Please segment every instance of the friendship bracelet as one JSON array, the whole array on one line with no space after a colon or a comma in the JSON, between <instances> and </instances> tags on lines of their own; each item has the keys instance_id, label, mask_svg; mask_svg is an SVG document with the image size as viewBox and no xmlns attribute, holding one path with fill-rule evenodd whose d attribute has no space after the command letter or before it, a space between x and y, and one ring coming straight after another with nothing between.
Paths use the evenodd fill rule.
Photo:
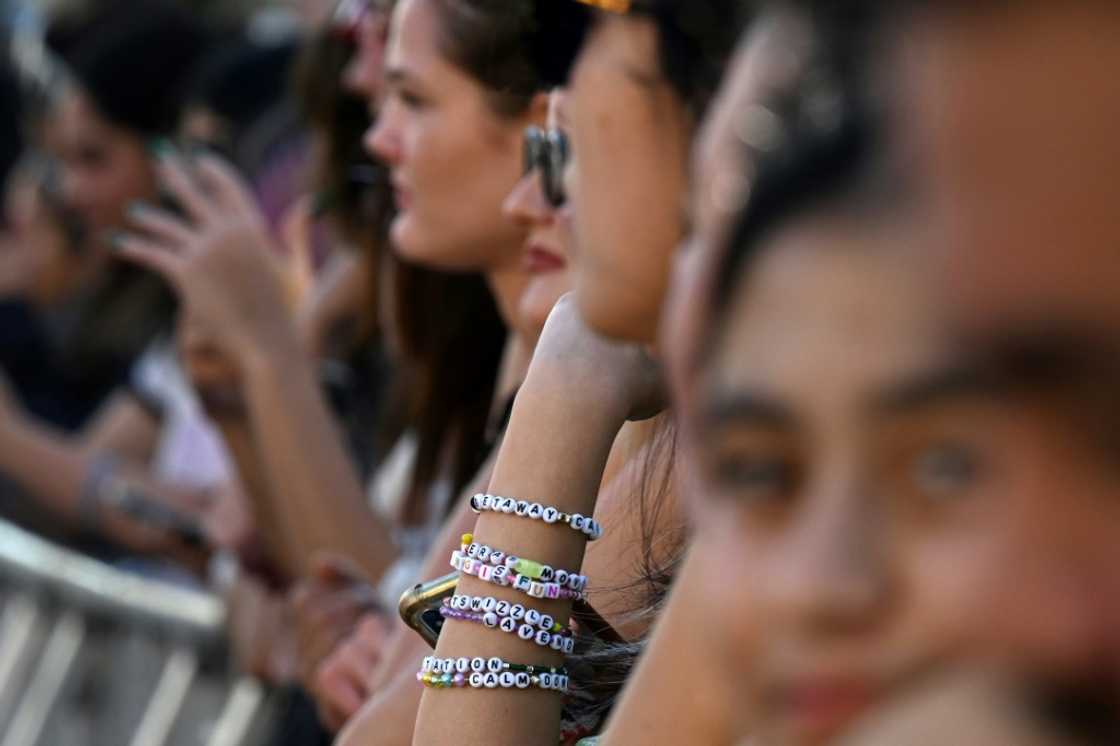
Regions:
<instances>
[{"instance_id":1,"label":"friendship bracelet","mask_svg":"<svg viewBox=\"0 0 1120 746\"><path fill-rule=\"evenodd\" d=\"M507 602L500 602L496 599L465 596L453 596L439 610L443 618L482 624L488 628L497 628L506 633L516 633L520 639L569 655L573 653L575 645L572 630L555 622L551 616L524 607L519 604L512 605ZM503 607L503 611L498 611L499 604ZM483 606L491 607L483 610Z\"/></svg>"},{"instance_id":2,"label":"friendship bracelet","mask_svg":"<svg viewBox=\"0 0 1120 746\"><path fill-rule=\"evenodd\" d=\"M543 582L512 572L506 565L492 566L467 556L457 549L452 555L450 562L451 567L463 574L473 576L495 585L513 588L535 598L559 599L581 601L585 599L585 593L581 590L574 590L569 587L561 587L557 582Z\"/></svg>"},{"instance_id":3,"label":"friendship bracelet","mask_svg":"<svg viewBox=\"0 0 1120 746\"><path fill-rule=\"evenodd\" d=\"M426 687L438 689L443 688L511 688L526 689L533 687L567 693L569 677L566 668L528 665L510 663L498 658L485 659L480 657L444 659L430 657L424 659L421 669L417 674L417 680Z\"/></svg>"},{"instance_id":4,"label":"friendship bracelet","mask_svg":"<svg viewBox=\"0 0 1120 746\"><path fill-rule=\"evenodd\" d=\"M583 534L591 541L601 538L603 532L601 524L592 518L578 514L568 514L553 507L511 498L479 493L470 498L470 507L478 515L484 511L499 512L542 521L548 524L565 523L571 528Z\"/></svg>"},{"instance_id":5,"label":"friendship bracelet","mask_svg":"<svg viewBox=\"0 0 1120 746\"><path fill-rule=\"evenodd\" d=\"M475 542L472 534L468 533L461 537L461 551L468 557L497 566L505 565L512 572L545 582L557 582L560 586L583 591L588 583L586 576L563 570L554 570L551 566L510 555Z\"/></svg>"}]
</instances>

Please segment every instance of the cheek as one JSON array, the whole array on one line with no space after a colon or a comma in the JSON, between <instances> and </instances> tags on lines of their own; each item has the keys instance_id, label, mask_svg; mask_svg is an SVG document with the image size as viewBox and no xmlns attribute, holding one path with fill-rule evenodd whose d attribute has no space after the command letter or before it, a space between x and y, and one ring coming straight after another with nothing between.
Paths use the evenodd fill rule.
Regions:
<instances>
[{"instance_id":1,"label":"cheek","mask_svg":"<svg viewBox=\"0 0 1120 746\"><path fill-rule=\"evenodd\" d=\"M761 601L759 580L765 566L741 528L741 519L725 506L697 504L692 511L696 532L692 550L696 555L697 572L692 595L700 607L699 616L704 622L710 652L715 660L732 661L735 675L743 675L749 671L755 658L766 622L764 606Z\"/></svg>"}]
</instances>

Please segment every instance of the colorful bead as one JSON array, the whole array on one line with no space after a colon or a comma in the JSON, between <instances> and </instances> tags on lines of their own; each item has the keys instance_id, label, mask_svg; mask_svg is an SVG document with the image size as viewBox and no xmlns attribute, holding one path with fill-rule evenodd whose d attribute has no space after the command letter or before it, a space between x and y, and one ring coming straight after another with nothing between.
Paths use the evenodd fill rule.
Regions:
<instances>
[{"instance_id":1,"label":"colorful bead","mask_svg":"<svg viewBox=\"0 0 1120 746\"><path fill-rule=\"evenodd\" d=\"M521 639L566 654L573 654L575 644L572 630L559 624L550 616L531 609L527 610L519 604L510 607L511 616L500 616L495 612L481 612L468 610L477 606L483 606L485 600L467 596L455 595L446 601L439 612L447 619L481 624L492 629L496 628L508 634L515 634ZM457 660L453 670L464 672L482 664L472 664L467 658ZM519 614L518 619L511 615L515 608ZM486 660L485 665L489 666L490 662Z\"/></svg>"},{"instance_id":2,"label":"colorful bead","mask_svg":"<svg viewBox=\"0 0 1120 746\"><path fill-rule=\"evenodd\" d=\"M539 520L549 524L565 523L574 530L586 536L587 540L596 540L602 536L602 525L592 518L577 513L569 515L551 506L543 506L539 503L529 503L525 501L479 493L470 498L470 507L477 513L488 511L512 514L532 520Z\"/></svg>"}]
</instances>

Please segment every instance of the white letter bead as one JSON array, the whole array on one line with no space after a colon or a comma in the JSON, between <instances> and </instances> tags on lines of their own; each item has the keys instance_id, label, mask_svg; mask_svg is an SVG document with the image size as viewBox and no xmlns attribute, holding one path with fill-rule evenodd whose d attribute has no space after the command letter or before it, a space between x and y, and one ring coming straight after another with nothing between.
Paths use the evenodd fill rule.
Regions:
<instances>
[{"instance_id":1,"label":"white letter bead","mask_svg":"<svg viewBox=\"0 0 1120 746\"><path fill-rule=\"evenodd\" d=\"M525 623L532 625L537 625L541 619L541 613L535 609L527 609L525 615Z\"/></svg>"},{"instance_id":2,"label":"white letter bead","mask_svg":"<svg viewBox=\"0 0 1120 746\"><path fill-rule=\"evenodd\" d=\"M525 615L526 611L525 607L521 604L514 604L510 609L510 615L513 619L517 620L521 620Z\"/></svg>"},{"instance_id":3,"label":"white letter bead","mask_svg":"<svg viewBox=\"0 0 1120 746\"><path fill-rule=\"evenodd\" d=\"M531 587L535 584L533 580L526 576L518 574L513 585L518 590L532 595Z\"/></svg>"},{"instance_id":4,"label":"white letter bead","mask_svg":"<svg viewBox=\"0 0 1120 746\"><path fill-rule=\"evenodd\" d=\"M494 612L489 612L483 615L483 622L485 626L489 628L493 628L497 626L499 622L499 618Z\"/></svg>"},{"instance_id":5,"label":"white letter bead","mask_svg":"<svg viewBox=\"0 0 1120 746\"><path fill-rule=\"evenodd\" d=\"M486 688L494 689L499 686L499 677L497 673L488 673L483 676L483 681Z\"/></svg>"},{"instance_id":6,"label":"white letter bead","mask_svg":"<svg viewBox=\"0 0 1120 746\"><path fill-rule=\"evenodd\" d=\"M508 616L512 605L507 601L503 600L497 600L493 610L501 616Z\"/></svg>"},{"instance_id":7,"label":"white letter bead","mask_svg":"<svg viewBox=\"0 0 1120 746\"><path fill-rule=\"evenodd\" d=\"M555 624L554 618L546 614L541 616L539 621L539 625L542 629L551 630Z\"/></svg>"},{"instance_id":8,"label":"white letter bead","mask_svg":"<svg viewBox=\"0 0 1120 746\"><path fill-rule=\"evenodd\" d=\"M467 673L470 669L470 659L465 657L461 657L456 660L455 665L456 672L461 673Z\"/></svg>"},{"instance_id":9,"label":"white letter bead","mask_svg":"<svg viewBox=\"0 0 1120 746\"><path fill-rule=\"evenodd\" d=\"M539 676L540 687L544 689L551 689L553 685L553 675L548 673L541 673Z\"/></svg>"},{"instance_id":10,"label":"white letter bead","mask_svg":"<svg viewBox=\"0 0 1120 746\"><path fill-rule=\"evenodd\" d=\"M471 670L480 673L486 671L486 660L480 657L476 657L471 659Z\"/></svg>"},{"instance_id":11,"label":"white letter bead","mask_svg":"<svg viewBox=\"0 0 1120 746\"><path fill-rule=\"evenodd\" d=\"M570 575L567 570L560 569L555 571L555 574L553 580L557 583L561 585L565 585L569 579Z\"/></svg>"},{"instance_id":12,"label":"white letter bead","mask_svg":"<svg viewBox=\"0 0 1120 746\"><path fill-rule=\"evenodd\" d=\"M561 586L556 583L548 583L546 590L546 597L550 599L559 599L560 597Z\"/></svg>"},{"instance_id":13,"label":"white letter bead","mask_svg":"<svg viewBox=\"0 0 1120 746\"><path fill-rule=\"evenodd\" d=\"M491 581L495 568L489 565L483 565L478 568L478 577L484 581L489 582Z\"/></svg>"},{"instance_id":14,"label":"white letter bead","mask_svg":"<svg viewBox=\"0 0 1120 746\"><path fill-rule=\"evenodd\" d=\"M516 684L517 688L524 689L528 688L531 682L530 677L527 673L523 672L519 672L516 676Z\"/></svg>"},{"instance_id":15,"label":"white letter bead","mask_svg":"<svg viewBox=\"0 0 1120 746\"><path fill-rule=\"evenodd\" d=\"M531 626L527 624L522 624L518 630L518 637L526 641L533 639L536 630Z\"/></svg>"},{"instance_id":16,"label":"white letter bead","mask_svg":"<svg viewBox=\"0 0 1120 746\"><path fill-rule=\"evenodd\" d=\"M535 636L535 642L541 646L549 646L552 637L550 633L541 629Z\"/></svg>"},{"instance_id":17,"label":"white letter bead","mask_svg":"<svg viewBox=\"0 0 1120 746\"><path fill-rule=\"evenodd\" d=\"M513 514L516 509L516 501L511 498L506 498L502 506L502 512L506 514Z\"/></svg>"},{"instance_id":18,"label":"white letter bead","mask_svg":"<svg viewBox=\"0 0 1120 746\"><path fill-rule=\"evenodd\" d=\"M512 633L516 631L518 626L516 621L510 617L502 618L499 626L502 631L508 633Z\"/></svg>"},{"instance_id":19,"label":"white letter bead","mask_svg":"<svg viewBox=\"0 0 1120 746\"><path fill-rule=\"evenodd\" d=\"M509 569L503 566L499 566L494 568L491 574L492 582L501 585L507 585L508 581Z\"/></svg>"},{"instance_id":20,"label":"white letter bead","mask_svg":"<svg viewBox=\"0 0 1120 746\"><path fill-rule=\"evenodd\" d=\"M482 599L479 597L473 597L470 601L470 611L477 612L481 611L482 605Z\"/></svg>"},{"instance_id":21,"label":"white letter bead","mask_svg":"<svg viewBox=\"0 0 1120 746\"><path fill-rule=\"evenodd\" d=\"M551 566L546 565L542 565L540 576L541 581L553 581L555 572Z\"/></svg>"},{"instance_id":22,"label":"white letter bead","mask_svg":"<svg viewBox=\"0 0 1120 746\"><path fill-rule=\"evenodd\" d=\"M504 564L505 553L495 550L490 553L489 558L489 562L494 565L500 565Z\"/></svg>"},{"instance_id":23,"label":"white letter bead","mask_svg":"<svg viewBox=\"0 0 1120 746\"><path fill-rule=\"evenodd\" d=\"M514 688L516 685L516 674L507 671L502 673L499 678L501 686L504 688Z\"/></svg>"},{"instance_id":24,"label":"white letter bead","mask_svg":"<svg viewBox=\"0 0 1120 746\"><path fill-rule=\"evenodd\" d=\"M483 687L483 674L476 672L474 672L469 675L468 682L471 687L477 689Z\"/></svg>"},{"instance_id":25,"label":"white letter bead","mask_svg":"<svg viewBox=\"0 0 1120 746\"><path fill-rule=\"evenodd\" d=\"M563 646L563 642L564 638L560 635L555 635L550 639L549 645L552 649L558 651L562 650Z\"/></svg>"},{"instance_id":26,"label":"white letter bead","mask_svg":"<svg viewBox=\"0 0 1120 746\"><path fill-rule=\"evenodd\" d=\"M582 515L577 513L572 515L569 525L574 529L578 531L582 531L586 520Z\"/></svg>"},{"instance_id":27,"label":"white letter bead","mask_svg":"<svg viewBox=\"0 0 1120 746\"><path fill-rule=\"evenodd\" d=\"M423 659L422 666L422 671L426 672L430 672L432 666L433 658L432 656L428 656Z\"/></svg>"},{"instance_id":28,"label":"white letter bead","mask_svg":"<svg viewBox=\"0 0 1120 746\"><path fill-rule=\"evenodd\" d=\"M530 504L526 501L518 501L515 512L517 516L524 517L529 513Z\"/></svg>"},{"instance_id":29,"label":"white letter bead","mask_svg":"<svg viewBox=\"0 0 1120 746\"><path fill-rule=\"evenodd\" d=\"M481 610L485 612L490 612L494 611L498 603L497 599L491 597L487 597L482 600L481 606Z\"/></svg>"},{"instance_id":30,"label":"white letter bead","mask_svg":"<svg viewBox=\"0 0 1120 746\"><path fill-rule=\"evenodd\" d=\"M456 663L453 659L446 659L441 662L441 672L446 674L454 672Z\"/></svg>"},{"instance_id":31,"label":"white letter bead","mask_svg":"<svg viewBox=\"0 0 1120 746\"><path fill-rule=\"evenodd\" d=\"M563 648L562 652L567 655L570 655L574 653L575 642L574 638L570 637L563 637Z\"/></svg>"},{"instance_id":32,"label":"white letter bead","mask_svg":"<svg viewBox=\"0 0 1120 746\"><path fill-rule=\"evenodd\" d=\"M502 659L495 657L491 657L487 662L487 667L489 671L494 672L498 672L502 671L504 667Z\"/></svg>"},{"instance_id":33,"label":"white letter bead","mask_svg":"<svg viewBox=\"0 0 1120 746\"><path fill-rule=\"evenodd\" d=\"M478 548L476 558L484 562L488 561L491 553L491 549L487 546L481 544Z\"/></svg>"},{"instance_id":34,"label":"white letter bead","mask_svg":"<svg viewBox=\"0 0 1120 746\"><path fill-rule=\"evenodd\" d=\"M532 582L528 590L528 595L534 598L545 598L545 590L544 585L538 582Z\"/></svg>"},{"instance_id":35,"label":"white letter bead","mask_svg":"<svg viewBox=\"0 0 1120 746\"><path fill-rule=\"evenodd\" d=\"M555 524L559 519L560 511L553 507L550 506L543 509L541 517L547 524Z\"/></svg>"},{"instance_id":36,"label":"white letter bead","mask_svg":"<svg viewBox=\"0 0 1120 746\"><path fill-rule=\"evenodd\" d=\"M540 520L544 512L545 508L538 503L533 503L530 507L528 513L528 518L535 520Z\"/></svg>"}]
</instances>

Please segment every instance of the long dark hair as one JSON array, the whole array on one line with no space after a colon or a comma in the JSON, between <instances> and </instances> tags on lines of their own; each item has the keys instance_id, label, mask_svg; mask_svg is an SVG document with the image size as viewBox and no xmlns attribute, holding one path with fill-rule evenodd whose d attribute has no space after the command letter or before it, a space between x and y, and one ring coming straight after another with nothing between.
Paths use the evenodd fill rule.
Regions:
<instances>
[{"instance_id":1,"label":"long dark hair","mask_svg":"<svg viewBox=\"0 0 1120 746\"><path fill-rule=\"evenodd\" d=\"M390 268L394 325L402 357L399 379L407 390L408 420L417 431L419 445L410 494L421 495L437 480L444 468L449 468L455 494L462 490L483 463L493 445L487 435L496 382L507 332L490 289L481 275L443 273L415 266L393 257ZM431 0L438 14L441 51L445 57L482 85L496 114L513 117L527 110L534 96L561 82L574 58L589 14L585 8L558 9L554 0Z\"/></svg>"}]
</instances>

